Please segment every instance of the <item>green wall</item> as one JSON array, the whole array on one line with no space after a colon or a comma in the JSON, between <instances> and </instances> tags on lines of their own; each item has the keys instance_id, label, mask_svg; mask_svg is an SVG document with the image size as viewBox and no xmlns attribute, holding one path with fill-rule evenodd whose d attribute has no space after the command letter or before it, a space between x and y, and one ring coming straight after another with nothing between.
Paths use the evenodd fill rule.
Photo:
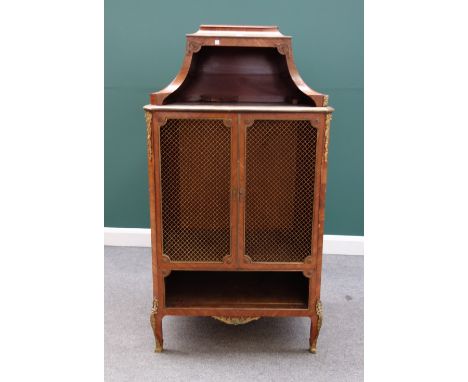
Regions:
<instances>
[{"instance_id":1,"label":"green wall","mask_svg":"<svg viewBox=\"0 0 468 382\"><path fill-rule=\"evenodd\" d=\"M325 234L363 235L363 0L305 0L295 1L273 0L266 1L224 0L169 1L153 0L105 0L105 227L149 227L149 217L144 115L141 107L149 102L149 93L165 87L177 73L181 65L185 47L185 34L197 31L199 24L231 24L278 25L283 33L292 36L295 61L303 79L314 89L330 95L330 105L335 108L331 131Z\"/></svg>"}]
</instances>

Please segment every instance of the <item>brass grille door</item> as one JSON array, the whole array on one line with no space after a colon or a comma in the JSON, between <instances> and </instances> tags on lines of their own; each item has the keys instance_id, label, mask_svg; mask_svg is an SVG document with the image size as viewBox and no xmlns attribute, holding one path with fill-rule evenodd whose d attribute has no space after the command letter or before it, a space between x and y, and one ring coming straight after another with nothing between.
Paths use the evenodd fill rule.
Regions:
<instances>
[{"instance_id":1,"label":"brass grille door","mask_svg":"<svg viewBox=\"0 0 468 382\"><path fill-rule=\"evenodd\" d=\"M304 263L307 257L312 255L312 229L314 218L314 195L316 191L318 132L308 120L276 120L258 119L244 124L242 135L244 139L245 177L244 182L245 192L242 193L245 226L243 234L244 248L242 259L243 264L268 263Z\"/></svg>"},{"instance_id":2,"label":"brass grille door","mask_svg":"<svg viewBox=\"0 0 468 382\"><path fill-rule=\"evenodd\" d=\"M231 250L231 128L222 119L168 119L159 131L162 226L162 252L164 261L174 263L232 263Z\"/></svg>"}]
</instances>

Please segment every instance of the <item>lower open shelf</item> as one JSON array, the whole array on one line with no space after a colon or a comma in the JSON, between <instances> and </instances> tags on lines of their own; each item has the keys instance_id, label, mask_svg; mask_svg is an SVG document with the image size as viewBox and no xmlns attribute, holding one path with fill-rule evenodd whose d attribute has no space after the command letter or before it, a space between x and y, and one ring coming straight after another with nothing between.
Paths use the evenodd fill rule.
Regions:
<instances>
[{"instance_id":1,"label":"lower open shelf","mask_svg":"<svg viewBox=\"0 0 468 382\"><path fill-rule=\"evenodd\" d=\"M309 280L300 272L278 272L224 271L172 271L170 275L165 278L165 307L170 308L231 308L266 309L270 308L291 309L308 309L308 298Z\"/></svg>"}]
</instances>

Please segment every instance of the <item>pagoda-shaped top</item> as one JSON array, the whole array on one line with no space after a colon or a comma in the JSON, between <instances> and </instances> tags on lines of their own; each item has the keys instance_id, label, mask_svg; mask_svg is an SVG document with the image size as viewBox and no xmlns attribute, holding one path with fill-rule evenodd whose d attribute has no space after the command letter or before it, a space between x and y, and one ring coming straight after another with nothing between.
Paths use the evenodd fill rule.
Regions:
<instances>
[{"instance_id":1,"label":"pagoda-shaped top","mask_svg":"<svg viewBox=\"0 0 468 382\"><path fill-rule=\"evenodd\" d=\"M328 106L328 96L319 93L307 86L300 76L294 63L291 45L291 37L283 35L276 26L201 25L198 31L187 35L186 51L182 67L175 79L163 90L151 94L151 104L156 105L221 105L226 104L249 105L306 106L313 107Z\"/></svg>"}]
</instances>

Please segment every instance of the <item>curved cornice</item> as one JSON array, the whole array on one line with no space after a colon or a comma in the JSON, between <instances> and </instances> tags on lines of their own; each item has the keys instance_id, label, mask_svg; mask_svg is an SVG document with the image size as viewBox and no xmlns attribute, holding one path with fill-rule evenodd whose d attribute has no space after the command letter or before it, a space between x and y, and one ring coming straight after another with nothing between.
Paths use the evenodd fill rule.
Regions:
<instances>
[{"instance_id":1,"label":"curved cornice","mask_svg":"<svg viewBox=\"0 0 468 382\"><path fill-rule=\"evenodd\" d=\"M294 83L301 92L314 101L317 107L328 105L328 96L318 92L307 85L300 75L294 62L290 37L282 35L276 27L248 26L204 26L202 25L197 33L187 35L187 40L185 54L181 69L177 75L170 84L160 91L152 93L150 97L151 104L156 105L163 105L165 99L182 85L188 75L194 52L198 52L204 46L225 46L248 47L272 47L277 49L279 53L285 56L290 75Z\"/></svg>"}]
</instances>

